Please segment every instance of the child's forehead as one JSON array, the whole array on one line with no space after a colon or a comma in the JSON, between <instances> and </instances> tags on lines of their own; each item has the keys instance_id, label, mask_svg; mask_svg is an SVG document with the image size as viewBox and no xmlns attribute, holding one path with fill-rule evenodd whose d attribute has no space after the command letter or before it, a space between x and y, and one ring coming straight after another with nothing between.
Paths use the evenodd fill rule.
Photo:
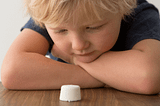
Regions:
<instances>
[{"instance_id":1,"label":"child's forehead","mask_svg":"<svg viewBox=\"0 0 160 106\"><path fill-rule=\"evenodd\" d=\"M61 23L58 25L50 24L46 24L48 27L53 28L63 28L71 26L76 28L77 27L85 27L94 26L95 24L95 26L100 24L104 24L102 23L109 21L107 18L106 19L98 20L99 19L95 20L86 20L85 22L85 18L82 22L82 20L74 23L72 22L65 22Z\"/></svg>"},{"instance_id":2,"label":"child's forehead","mask_svg":"<svg viewBox=\"0 0 160 106\"><path fill-rule=\"evenodd\" d=\"M105 16L101 17L101 19L91 17L87 17L86 15L86 17L83 15L80 16L80 15L75 16L71 18L67 21L65 23L65 20L57 25L53 24L55 23L48 24L46 25L52 28L62 27L71 26L77 27L88 26L97 25L102 23L102 25L105 21L106 22L110 21L114 16L115 18L115 14L111 13L107 13Z\"/></svg>"}]
</instances>

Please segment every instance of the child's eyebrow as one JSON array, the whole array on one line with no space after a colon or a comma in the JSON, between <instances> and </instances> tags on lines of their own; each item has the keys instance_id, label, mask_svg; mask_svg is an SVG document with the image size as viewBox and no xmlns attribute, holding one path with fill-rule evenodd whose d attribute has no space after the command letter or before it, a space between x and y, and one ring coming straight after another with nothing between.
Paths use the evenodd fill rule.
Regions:
<instances>
[{"instance_id":1,"label":"child's eyebrow","mask_svg":"<svg viewBox=\"0 0 160 106\"><path fill-rule=\"evenodd\" d=\"M90 26L100 24L106 23L108 20L107 19L103 19L103 20L94 21L83 24L83 26Z\"/></svg>"},{"instance_id":2,"label":"child's eyebrow","mask_svg":"<svg viewBox=\"0 0 160 106\"><path fill-rule=\"evenodd\" d=\"M49 29L54 30L67 29L65 27L61 26L54 27L52 26L48 26Z\"/></svg>"},{"instance_id":3,"label":"child's eyebrow","mask_svg":"<svg viewBox=\"0 0 160 106\"><path fill-rule=\"evenodd\" d=\"M65 29L67 28L61 27L53 27L55 28L49 27L50 29L55 30Z\"/></svg>"}]
</instances>

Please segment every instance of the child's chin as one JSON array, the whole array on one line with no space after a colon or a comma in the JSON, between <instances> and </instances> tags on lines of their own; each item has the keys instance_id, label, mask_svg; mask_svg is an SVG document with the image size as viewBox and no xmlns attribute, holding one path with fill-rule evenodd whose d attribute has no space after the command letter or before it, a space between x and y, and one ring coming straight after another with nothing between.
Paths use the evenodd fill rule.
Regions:
<instances>
[{"instance_id":1,"label":"child's chin","mask_svg":"<svg viewBox=\"0 0 160 106\"><path fill-rule=\"evenodd\" d=\"M93 62L96 58L91 57L93 58L86 57L84 58L77 58L78 61L85 63L89 63Z\"/></svg>"}]
</instances>

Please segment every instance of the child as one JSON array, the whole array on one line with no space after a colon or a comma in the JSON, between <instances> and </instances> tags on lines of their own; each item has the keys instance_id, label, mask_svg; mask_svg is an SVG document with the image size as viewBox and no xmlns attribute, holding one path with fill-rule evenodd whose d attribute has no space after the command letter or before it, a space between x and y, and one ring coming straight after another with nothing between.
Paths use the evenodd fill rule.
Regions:
<instances>
[{"instance_id":1,"label":"child","mask_svg":"<svg viewBox=\"0 0 160 106\"><path fill-rule=\"evenodd\" d=\"M107 85L119 90L135 93L146 94L154 94L160 92L160 23L158 10L151 4L144 0L70 0L25 0L25 5L27 8L27 12L31 15L30 19L22 29L22 31L13 43L9 49L2 65L2 83L6 88L19 90L24 89L24 90L33 89L60 89L61 85L68 84L75 84L80 85L81 88L88 88L103 87ZM45 57L47 52L51 55L52 59Z\"/></svg>"}]
</instances>

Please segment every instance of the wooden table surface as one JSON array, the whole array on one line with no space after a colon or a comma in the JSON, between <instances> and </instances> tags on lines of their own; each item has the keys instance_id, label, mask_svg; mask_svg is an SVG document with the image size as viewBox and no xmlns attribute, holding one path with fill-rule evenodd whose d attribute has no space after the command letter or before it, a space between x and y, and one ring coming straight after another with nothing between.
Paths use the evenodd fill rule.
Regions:
<instances>
[{"instance_id":1,"label":"wooden table surface","mask_svg":"<svg viewBox=\"0 0 160 106\"><path fill-rule=\"evenodd\" d=\"M3 87L1 83L0 84L0 106L160 106L160 94L147 96L148 95L141 95L123 92L116 90L112 88L105 88L87 89L81 89L81 95L82 99L81 101L73 102L67 102L61 101L59 100L60 90L56 90L28 91L14 91L8 90Z\"/></svg>"}]
</instances>

